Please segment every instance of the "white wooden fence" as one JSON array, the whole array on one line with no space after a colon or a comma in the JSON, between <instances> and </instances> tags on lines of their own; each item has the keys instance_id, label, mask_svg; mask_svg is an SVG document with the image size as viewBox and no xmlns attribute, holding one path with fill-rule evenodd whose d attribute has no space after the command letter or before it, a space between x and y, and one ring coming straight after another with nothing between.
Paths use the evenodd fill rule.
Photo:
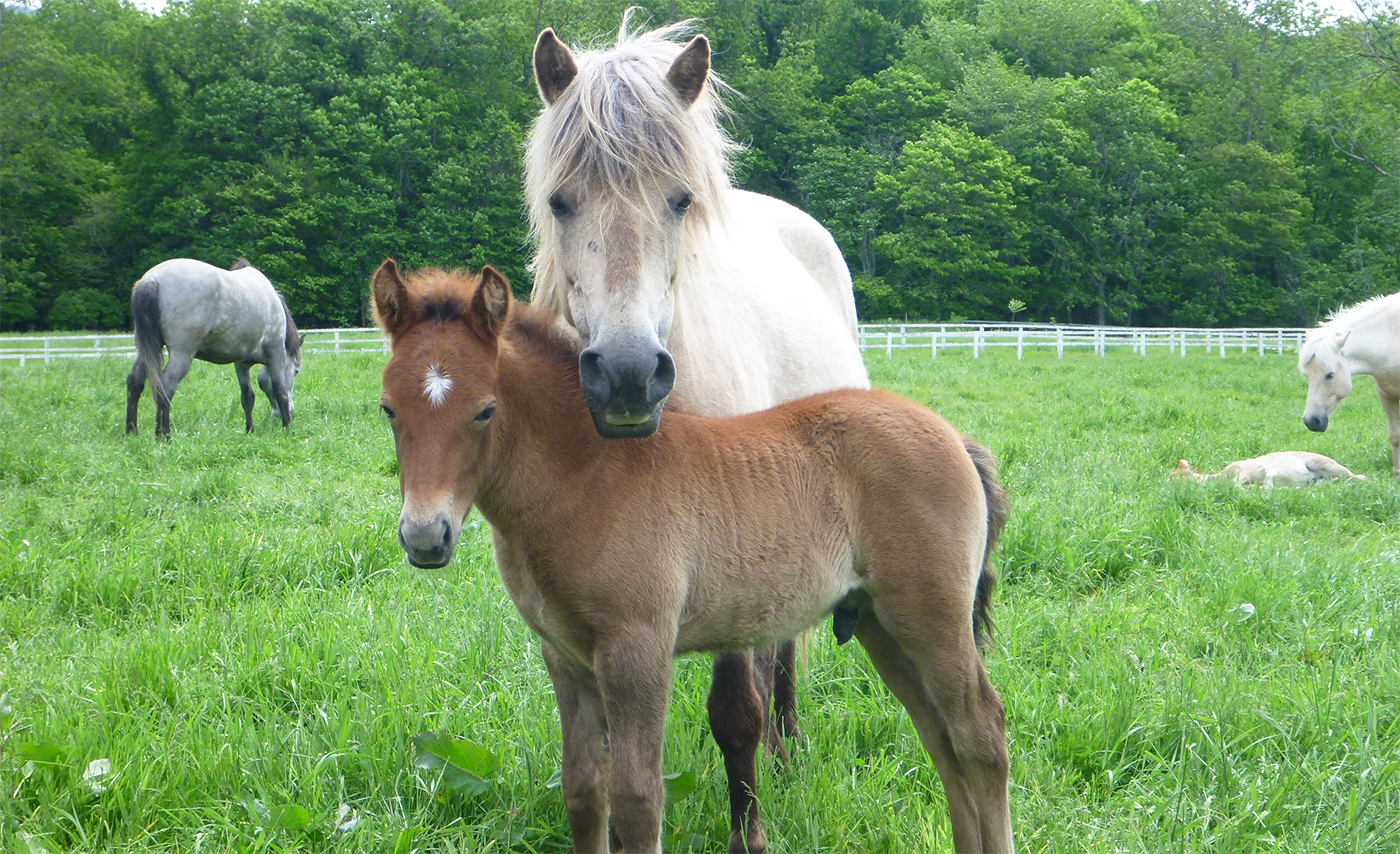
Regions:
<instances>
[{"instance_id":1,"label":"white wooden fence","mask_svg":"<svg viewBox=\"0 0 1400 854\"><path fill-rule=\"evenodd\" d=\"M1067 349L1089 350L1102 357L1110 347L1130 348L1132 353L1146 355L1149 348L1163 348L1169 353L1184 356L1190 351L1225 356L1228 352L1281 354L1299 348L1307 331L1301 328L1242 328L1226 329L1115 327L990 323L908 324L862 324L858 329L861 350L884 350L888 357L896 350L924 350L935 360L941 350L970 349L975 359L992 347L1015 348L1019 360L1028 348L1053 348L1061 359ZM136 351L131 333L112 334L0 336L0 364L16 360L21 367L32 361L50 362L55 359L113 356L133 358ZM313 354L334 354L364 352L388 353L388 344L376 327L306 330L305 352Z\"/></svg>"},{"instance_id":2,"label":"white wooden fence","mask_svg":"<svg viewBox=\"0 0 1400 854\"><path fill-rule=\"evenodd\" d=\"M1235 328L1231 329L1082 326L1035 324L975 323L949 324L862 324L858 330L861 350L883 349L889 357L896 349L923 349L935 360L940 351L955 348L971 349L975 359L992 347L1015 348L1019 361L1027 348L1054 348L1059 358L1063 358L1066 349L1089 349L1102 358L1109 347L1127 347L1133 353L1145 356L1149 348L1161 348L1172 354L1186 355L1188 350L1224 356L1229 352L1281 353L1300 348L1308 329L1302 328Z\"/></svg>"}]
</instances>

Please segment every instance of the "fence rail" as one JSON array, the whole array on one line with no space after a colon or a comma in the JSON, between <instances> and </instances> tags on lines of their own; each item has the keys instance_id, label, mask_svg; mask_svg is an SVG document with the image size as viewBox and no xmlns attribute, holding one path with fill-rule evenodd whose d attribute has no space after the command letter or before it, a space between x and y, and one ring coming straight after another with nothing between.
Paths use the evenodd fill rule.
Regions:
<instances>
[{"instance_id":1,"label":"fence rail","mask_svg":"<svg viewBox=\"0 0 1400 854\"><path fill-rule=\"evenodd\" d=\"M1027 349L1054 348L1061 359L1067 349L1088 349L1102 358L1110 347L1128 349L1143 356L1152 347L1183 356L1191 351L1224 356L1229 352L1282 353L1300 348L1307 330L1302 328L1240 328L1226 329L1115 327L990 323L953 323L945 324L861 324L858 334L860 350L884 350L888 357L896 350L926 350L934 360L941 351L970 348L975 359L991 348L1015 348L1019 360ZM49 362L56 359L135 355L134 339L130 333L110 334L27 336L0 336L0 364L15 360L22 366L32 361ZM375 327L306 330L305 352L313 354L334 354L364 352L388 353L388 342Z\"/></svg>"},{"instance_id":2,"label":"fence rail","mask_svg":"<svg viewBox=\"0 0 1400 854\"><path fill-rule=\"evenodd\" d=\"M991 347L1015 347L1018 359L1023 359L1026 348L1054 348L1061 359L1067 349L1090 349L1102 358L1109 347L1130 348L1131 352L1145 356L1149 348L1163 348L1169 353L1184 356L1194 350L1223 357L1229 352L1281 353L1300 348L1308 330L1304 328L1233 328L1229 329L1080 326L1040 324L962 323L958 324L863 324L858 328L860 350L884 349L888 357L897 349L924 349L936 360L940 350L970 348L975 359Z\"/></svg>"}]
</instances>

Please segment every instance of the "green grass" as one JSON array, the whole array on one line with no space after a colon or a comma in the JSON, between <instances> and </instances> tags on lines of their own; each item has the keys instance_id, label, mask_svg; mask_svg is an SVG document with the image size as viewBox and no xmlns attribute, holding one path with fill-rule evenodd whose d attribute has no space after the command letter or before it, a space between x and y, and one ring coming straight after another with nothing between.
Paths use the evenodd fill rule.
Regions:
<instances>
[{"instance_id":1,"label":"green grass","mask_svg":"<svg viewBox=\"0 0 1400 854\"><path fill-rule=\"evenodd\" d=\"M395 540L399 498L390 436L377 411L379 356L311 358L298 383L295 427L283 432L260 399L256 434L244 436L233 371L200 363L182 385L173 409L174 441L155 443L148 399L139 437L124 437L124 360L0 367L0 695L1 844L23 851L562 851L571 845L555 774L560 748L552 696L536 648L494 574L486 529L475 527L447 571L409 569ZM1009 712L1013 822L1022 851L1370 852L1400 848L1400 499L1371 382L1362 378L1323 436L1302 428L1303 384L1289 356L1031 355L1022 363L999 351L974 361L969 354L870 356L874 382L928 403L999 454L1014 510L999 558L998 641L987 666ZM838 648L824 626L813 633L799 704L806 735L786 772L763 764L759 786L772 852L952 850L941 786L908 721L855 644ZM727 835L722 764L706 728L707 658L680 661L668 729L666 769L698 777L695 794L667 808L666 829L705 851L722 851ZM1232 460L1284 448L1320 451L1367 475L1368 481L1264 490L1168 478L1178 457L1211 471ZM487 745L501 760L485 795L460 796L414 765L412 736L431 729ZM90 762L109 759L111 773L85 781Z\"/></svg>"}]
</instances>

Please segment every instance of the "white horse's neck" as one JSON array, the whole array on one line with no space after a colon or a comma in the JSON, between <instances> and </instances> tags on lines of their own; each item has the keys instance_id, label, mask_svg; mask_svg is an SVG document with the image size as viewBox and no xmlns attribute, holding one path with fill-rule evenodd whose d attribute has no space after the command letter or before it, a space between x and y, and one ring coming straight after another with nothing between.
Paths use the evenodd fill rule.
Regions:
<instances>
[{"instance_id":1,"label":"white horse's neck","mask_svg":"<svg viewBox=\"0 0 1400 854\"><path fill-rule=\"evenodd\" d=\"M1384 300L1380 311L1363 314L1348 323L1350 332L1340 351L1351 374L1377 375L1391 373L1400 368L1400 307L1400 297Z\"/></svg>"}]
</instances>

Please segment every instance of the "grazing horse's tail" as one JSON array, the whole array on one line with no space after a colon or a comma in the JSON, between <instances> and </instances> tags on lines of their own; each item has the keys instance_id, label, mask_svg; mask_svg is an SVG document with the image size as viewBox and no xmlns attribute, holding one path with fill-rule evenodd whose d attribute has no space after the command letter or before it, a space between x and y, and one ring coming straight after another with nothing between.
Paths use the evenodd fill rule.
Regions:
<instances>
[{"instance_id":1,"label":"grazing horse's tail","mask_svg":"<svg viewBox=\"0 0 1400 854\"><path fill-rule=\"evenodd\" d=\"M996 459L988 450L972 440L964 438L964 445L978 472L985 496L987 508L987 536L982 569L978 580L973 609L973 627L978 646L984 646L989 642L994 627L991 617L991 597L996 584L996 576L991 563L991 555L1008 518L1008 503L1006 494L998 482Z\"/></svg>"},{"instance_id":2,"label":"grazing horse's tail","mask_svg":"<svg viewBox=\"0 0 1400 854\"><path fill-rule=\"evenodd\" d=\"M161 330L159 313L158 283L155 279L142 279L133 286L131 297L131 309L134 325L137 357L144 367L152 392L153 399L159 400L164 399L166 394L161 380L161 353L165 344Z\"/></svg>"}]
</instances>

